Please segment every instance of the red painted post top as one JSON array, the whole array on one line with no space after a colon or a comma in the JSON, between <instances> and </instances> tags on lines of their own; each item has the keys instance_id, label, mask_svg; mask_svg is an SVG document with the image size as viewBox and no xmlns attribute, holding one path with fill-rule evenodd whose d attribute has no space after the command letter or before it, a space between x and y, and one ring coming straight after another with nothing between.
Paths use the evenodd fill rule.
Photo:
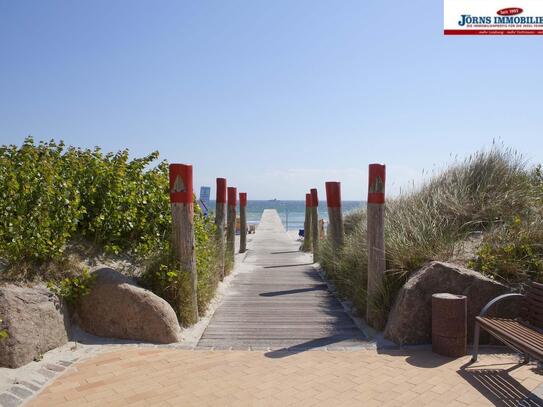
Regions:
<instances>
[{"instance_id":1,"label":"red painted post top","mask_svg":"<svg viewBox=\"0 0 543 407\"><path fill-rule=\"evenodd\" d=\"M171 203L180 203L193 204L193 169L192 165L182 164L170 164L169 169L170 200Z\"/></svg>"},{"instance_id":2,"label":"red painted post top","mask_svg":"<svg viewBox=\"0 0 543 407\"><path fill-rule=\"evenodd\" d=\"M368 199L368 203L377 204L385 204L385 192L386 170L386 166L383 164L370 164L369 167Z\"/></svg>"},{"instance_id":3,"label":"red painted post top","mask_svg":"<svg viewBox=\"0 0 543 407\"><path fill-rule=\"evenodd\" d=\"M310 193L306 193L306 208L311 208L312 206L312 202L311 195Z\"/></svg>"},{"instance_id":4,"label":"red painted post top","mask_svg":"<svg viewBox=\"0 0 543 407\"><path fill-rule=\"evenodd\" d=\"M239 195L240 207L246 207L247 205L247 193L243 192L240 192Z\"/></svg>"},{"instance_id":5,"label":"red painted post top","mask_svg":"<svg viewBox=\"0 0 543 407\"><path fill-rule=\"evenodd\" d=\"M237 204L237 188L235 187L228 187L228 206L236 206Z\"/></svg>"},{"instance_id":6,"label":"red painted post top","mask_svg":"<svg viewBox=\"0 0 543 407\"><path fill-rule=\"evenodd\" d=\"M326 187L327 205L330 208L341 208L341 191L340 182L326 182L325 185Z\"/></svg>"},{"instance_id":7,"label":"red painted post top","mask_svg":"<svg viewBox=\"0 0 543 407\"><path fill-rule=\"evenodd\" d=\"M318 192L316 188L314 188L310 190L311 195L312 199L312 207L318 207L318 202L319 204L318 197Z\"/></svg>"},{"instance_id":8,"label":"red painted post top","mask_svg":"<svg viewBox=\"0 0 543 407\"><path fill-rule=\"evenodd\" d=\"M223 178L217 178L216 181L217 190L216 191L216 202L219 203L226 203L227 179Z\"/></svg>"}]
</instances>

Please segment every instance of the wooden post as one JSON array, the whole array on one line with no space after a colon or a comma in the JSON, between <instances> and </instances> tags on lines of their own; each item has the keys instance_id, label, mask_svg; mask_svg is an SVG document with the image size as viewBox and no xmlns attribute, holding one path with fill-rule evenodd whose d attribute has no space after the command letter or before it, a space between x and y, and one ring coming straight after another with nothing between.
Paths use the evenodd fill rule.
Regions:
<instances>
[{"instance_id":1,"label":"wooden post","mask_svg":"<svg viewBox=\"0 0 543 407\"><path fill-rule=\"evenodd\" d=\"M221 282L226 274L225 269L225 232L226 208L227 182L225 178L216 178L216 184L217 188L216 195L216 211L215 216L216 232L216 236L219 254L219 275Z\"/></svg>"},{"instance_id":2,"label":"wooden post","mask_svg":"<svg viewBox=\"0 0 543 407\"><path fill-rule=\"evenodd\" d=\"M311 198L311 194L307 192L306 197L305 217L304 224L304 241L301 249L305 252L311 251L311 245L312 247L311 238L311 215L312 209Z\"/></svg>"},{"instance_id":3,"label":"wooden post","mask_svg":"<svg viewBox=\"0 0 543 407\"><path fill-rule=\"evenodd\" d=\"M311 203L312 207L311 216L311 236L313 252L313 259L315 263L318 258L319 235L318 214L318 194L317 189L314 188L310 190L311 196Z\"/></svg>"},{"instance_id":4,"label":"wooden post","mask_svg":"<svg viewBox=\"0 0 543 407\"><path fill-rule=\"evenodd\" d=\"M197 276L195 250L193 193L193 184L192 165L178 164L170 164L169 171L170 197L172 216L172 248L175 261L179 271L179 281L180 285L179 296L180 304L186 303L187 297L189 298L189 303L190 309L188 313L186 309L177 310L188 318L184 322L190 325L198 321L197 284ZM189 281L188 293L182 289L186 286L186 281Z\"/></svg>"},{"instance_id":5,"label":"wooden post","mask_svg":"<svg viewBox=\"0 0 543 407\"><path fill-rule=\"evenodd\" d=\"M369 164L369 178L367 208L367 235L368 257L367 298L367 308L366 317L368 324L376 328L380 329L383 322L378 314L373 302L381 290L386 267L385 256L384 224L385 208L385 190L386 170L385 165L377 164Z\"/></svg>"},{"instance_id":6,"label":"wooden post","mask_svg":"<svg viewBox=\"0 0 543 407\"><path fill-rule=\"evenodd\" d=\"M242 192L239 193L240 209L240 248L239 252L243 254L246 250L247 230L246 208L247 204L247 193Z\"/></svg>"},{"instance_id":7,"label":"wooden post","mask_svg":"<svg viewBox=\"0 0 543 407\"><path fill-rule=\"evenodd\" d=\"M331 240L334 250L340 250L344 243L344 229L342 212L341 207L341 191L340 182L326 182L326 187L327 203L329 218L328 235Z\"/></svg>"},{"instance_id":8,"label":"wooden post","mask_svg":"<svg viewBox=\"0 0 543 407\"><path fill-rule=\"evenodd\" d=\"M237 197L237 189L234 187L228 187L227 219L227 230L226 247L225 262L226 266L225 268L227 273L232 269L234 264L235 248L236 217Z\"/></svg>"}]
</instances>

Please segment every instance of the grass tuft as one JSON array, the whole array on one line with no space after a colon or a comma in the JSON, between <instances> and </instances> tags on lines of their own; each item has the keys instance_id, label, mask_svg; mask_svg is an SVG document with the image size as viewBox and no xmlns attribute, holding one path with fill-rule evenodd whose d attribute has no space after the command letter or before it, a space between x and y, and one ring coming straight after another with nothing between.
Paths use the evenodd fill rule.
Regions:
<instances>
[{"instance_id":1,"label":"grass tuft","mask_svg":"<svg viewBox=\"0 0 543 407\"><path fill-rule=\"evenodd\" d=\"M409 273L418 269L427 262L432 260L451 261L472 267L481 272L508 284L523 284L530 280L541 280L543 273L543 177L540 169L529 169L523 157L513 150L494 146L489 150L476 153L436 174L419 187L403 192L397 198L388 199L386 204L385 235L387 272L381 292L374 298L366 298L367 265L366 216L364 208L345 215L346 244L340 253L332 253L329 242L323 243L320 255L321 262L329 277L336 285L341 295L352 300L360 311L364 310L366 302L370 301L379 309L384 324L396 295Z\"/></svg>"}]
</instances>

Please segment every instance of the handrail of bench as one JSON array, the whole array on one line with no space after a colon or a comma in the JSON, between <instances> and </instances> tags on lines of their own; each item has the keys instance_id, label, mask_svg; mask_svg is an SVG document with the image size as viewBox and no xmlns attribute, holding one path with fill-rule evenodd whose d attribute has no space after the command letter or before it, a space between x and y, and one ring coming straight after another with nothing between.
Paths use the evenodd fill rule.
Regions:
<instances>
[{"instance_id":1,"label":"handrail of bench","mask_svg":"<svg viewBox=\"0 0 543 407\"><path fill-rule=\"evenodd\" d=\"M492 307L499 302L500 302L508 298L515 297L520 297L524 299L525 295L516 293L507 293L509 294L504 294L497 297L496 297L487 303L482 309L479 315L481 317L485 316Z\"/></svg>"}]
</instances>

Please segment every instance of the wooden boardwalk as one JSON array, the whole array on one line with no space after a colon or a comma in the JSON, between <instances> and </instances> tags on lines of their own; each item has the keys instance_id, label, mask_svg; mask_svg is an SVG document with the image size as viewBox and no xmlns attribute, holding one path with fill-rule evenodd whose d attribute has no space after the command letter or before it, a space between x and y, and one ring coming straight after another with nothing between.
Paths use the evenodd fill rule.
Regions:
<instances>
[{"instance_id":1,"label":"wooden boardwalk","mask_svg":"<svg viewBox=\"0 0 543 407\"><path fill-rule=\"evenodd\" d=\"M243 271L234 277L230 290L213 316L198 345L204 347L243 349L288 348L306 349L326 347L332 349L368 346L367 338L355 325L336 298L330 293L311 262L312 256L299 251L299 244L286 234L276 210L265 210L244 262Z\"/></svg>"}]
</instances>

